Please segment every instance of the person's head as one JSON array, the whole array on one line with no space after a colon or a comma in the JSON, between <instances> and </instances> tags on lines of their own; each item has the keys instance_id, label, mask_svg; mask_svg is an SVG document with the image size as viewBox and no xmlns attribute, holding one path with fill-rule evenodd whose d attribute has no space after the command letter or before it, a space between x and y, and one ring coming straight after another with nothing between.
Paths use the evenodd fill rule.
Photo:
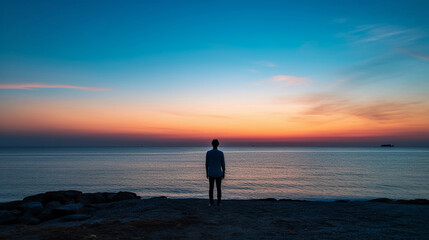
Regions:
<instances>
[{"instance_id":1,"label":"person's head","mask_svg":"<svg viewBox=\"0 0 429 240\"><path fill-rule=\"evenodd\" d=\"M217 148L219 145L219 141L217 139L213 139L212 142L212 144L213 148Z\"/></svg>"}]
</instances>

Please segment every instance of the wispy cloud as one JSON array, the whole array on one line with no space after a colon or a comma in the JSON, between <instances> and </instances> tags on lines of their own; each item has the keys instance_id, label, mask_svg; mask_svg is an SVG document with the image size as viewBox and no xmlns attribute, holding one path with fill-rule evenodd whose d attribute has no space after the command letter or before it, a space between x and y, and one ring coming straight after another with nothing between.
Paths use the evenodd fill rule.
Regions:
<instances>
[{"instance_id":1,"label":"wispy cloud","mask_svg":"<svg viewBox=\"0 0 429 240\"><path fill-rule=\"evenodd\" d=\"M357 33L361 32L362 34L363 32L363 38L359 41L366 42L370 42L375 41L384 40L388 38L395 38L400 36L404 37L405 34L410 33L410 30L406 29L398 29L393 27L387 26L382 26L373 25L369 26L365 26L358 31L354 31Z\"/></svg>"},{"instance_id":2,"label":"wispy cloud","mask_svg":"<svg viewBox=\"0 0 429 240\"><path fill-rule=\"evenodd\" d=\"M429 61L429 55L424 54L420 54L412 53L406 50L400 50L404 53L412 57L420 59L425 61Z\"/></svg>"},{"instance_id":3,"label":"wispy cloud","mask_svg":"<svg viewBox=\"0 0 429 240\"><path fill-rule=\"evenodd\" d=\"M259 71L255 69L249 69L246 71L253 73L259 73Z\"/></svg>"},{"instance_id":4,"label":"wispy cloud","mask_svg":"<svg viewBox=\"0 0 429 240\"><path fill-rule=\"evenodd\" d=\"M339 23L343 23L347 22L347 19L345 18L337 18L332 20L334 21L332 22Z\"/></svg>"},{"instance_id":5,"label":"wispy cloud","mask_svg":"<svg viewBox=\"0 0 429 240\"><path fill-rule=\"evenodd\" d=\"M258 62L258 64L268 67L277 67L277 64L269 61L260 61L262 62Z\"/></svg>"},{"instance_id":6,"label":"wispy cloud","mask_svg":"<svg viewBox=\"0 0 429 240\"><path fill-rule=\"evenodd\" d=\"M344 87L356 87L357 85L368 84L385 81L390 82L413 81L414 78L408 77L413 69L418 68L410 62L409 56L420 59L425 61L429 61L429 55L423 54L427 49L423 43L427 35L425 28L414 26L403 26L388 24L366 24L352 27L349 30L339 34L338 36L344 38L352 48L359 51L371 53L371 58L356 63L348 67L337 72L339 78L346 79L349 81L344 82Z\"/></svg>"},{"instance_id":7,"label":"wispy cloud","mask_svg":"<svg viewBox=\"0 0 429 240\"><path fill-rule=\"evenodd\" d=\"M394 121L400 121L409 117L414 116L423 109L420 101L417 100L413 101L387 100L367 101L360 101L342 96L331 94L314 94L312 95L301 96L293 99L286 100L286 103L291 104L297 104L305 106L305 110L300 113L300 116L305 116L308 118L320 116L329 116L348 115L375 121L379 122Z\"/></svg>"},{"instance_id":8,"label":"wispy cloud","mask_svg":"<svg viewBox=\"0 0 429 240\"><path fill-rule=\"evenodd\" d=\"M54 88L61 89L72 89L90 91L109 91L112 89L104 88L87 87L83 86L65 85L56 85L36 84L0 84L0 89L21 89L21 90L38 89Z\"/></svg>"},{"instance_id":9,"label":"wispy cloud","mask_svg":"<svg viewBox=\"0 0 429 240\"><path fill-rule=\"evenodd\" d=\"M299 77L284 75L277 75L268 79L270 82L279 83L283 85L289 85L298 84L306 81L308 79L304 77Z\"/></svg>"},{"instance_id":10,"label":"wispy cloud","mask_svg":"<svg viewBox=\"0 0 429 240\"><path fill-rule=\"evenodd\" d=\"M379 42L388 43L392 45L401 46L408 44L425 36L421 32L418 28L406 28L398 26L382 24L367 24L365 25L360 25L356 27L352 30L344 33L339 34L339 36L344 37L350 39L352 43L357 44L362 43L366 43Z\"/></svg>"},{"instance_id":11,"label":"wispy cloud","mask_svg":"<svg viewBox=\"0 0 429 240\"><path fill-rule=\"evenodd\" d=\"M346 80L338 84L342 91L347 90L355 91L357 87L366 85L377 84L384 82L387 84L398 83L402 83L416 81L420 79L411 77L413 73L413 70L418 70L419 66L413 63L416 61L410 57L419 58L426 61L425 55L417 55L401 50L395 49L397 50L391 52L367 59L356 63L344 68L340 69L335 73L337 78Z\"/></svg>"}]
</instances>

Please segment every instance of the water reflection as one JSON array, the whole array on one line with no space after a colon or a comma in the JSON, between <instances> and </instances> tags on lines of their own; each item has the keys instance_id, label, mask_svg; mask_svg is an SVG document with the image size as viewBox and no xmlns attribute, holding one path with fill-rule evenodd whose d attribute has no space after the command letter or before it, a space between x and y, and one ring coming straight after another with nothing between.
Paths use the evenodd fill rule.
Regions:
<instances>
[{"instance_id":1,"label":"water reflection","mask_svg":"<svg viewBox=\"0 0 429 240\"><path fill-rule=\"evenodd\" d=\"M225 154L227 169L227 174L223 184L223 194L226 199L266 198L325 199L349 198L360 199L381 197L396 198L429 198L429 152L428 148L410 149L348 148L222 148ZM133 190L142 196L197 197L207 197L207 181L205 177L204 159L207 148L83 148L57 149L44 148L40 149L0 149L0 201L19 199L27 195L51 190L76 189L86 192Z\"/></svg>"}]
</instances>

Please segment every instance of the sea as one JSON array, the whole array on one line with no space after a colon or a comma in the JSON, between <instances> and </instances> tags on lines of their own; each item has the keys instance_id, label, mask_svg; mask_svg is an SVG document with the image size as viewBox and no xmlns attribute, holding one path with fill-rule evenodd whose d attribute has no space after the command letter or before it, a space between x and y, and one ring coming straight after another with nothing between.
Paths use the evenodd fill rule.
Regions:
<instances>
[{"instance_id":1,"label":"sea","mask_svg":"<svg viewBox=\"0 0 429 240\"><path fill-rule=\"evenodd\" d=\"M222 183L223 199L257 199L268 198L330 201L335 200L365 200L377 198L406 199L424 198L429 200L429 148L373 147L358 148L336 147L222 147L218 149L224 152L226 163L226 176ZM205 147L108 147L87 148L0 148L0 202L18 200L30 195L55 190L78 190L84 192L107 192L132 191L145 198L164 196L171 198L208 198L208 181L205 175L205 153L211 148Z\"/></svg>"}]
</instances>

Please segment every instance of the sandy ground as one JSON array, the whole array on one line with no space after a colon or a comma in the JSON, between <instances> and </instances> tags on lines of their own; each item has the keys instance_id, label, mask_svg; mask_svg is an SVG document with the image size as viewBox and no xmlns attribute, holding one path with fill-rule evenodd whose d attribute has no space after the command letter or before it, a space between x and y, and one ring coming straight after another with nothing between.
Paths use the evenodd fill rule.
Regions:
<instances>
[{"instance_id":1,"label":"sandy ground","mask_svg":"<svg viewBox=\"0 0 429 240\"><path fill-rule=\"evenodd\" d=\"M396 204L373 202L310 202L288 201L224 200L221 206L208 207L208 201L200 199L154 199L140 200L136 199L111 203L99 204L100 209L92 214L91 218L83 221L63 222L59 218L36 225L23 225L17 224L0 226L0 239L155 239L429 239L429 205Z\"/></svg>"}]
</instances>

